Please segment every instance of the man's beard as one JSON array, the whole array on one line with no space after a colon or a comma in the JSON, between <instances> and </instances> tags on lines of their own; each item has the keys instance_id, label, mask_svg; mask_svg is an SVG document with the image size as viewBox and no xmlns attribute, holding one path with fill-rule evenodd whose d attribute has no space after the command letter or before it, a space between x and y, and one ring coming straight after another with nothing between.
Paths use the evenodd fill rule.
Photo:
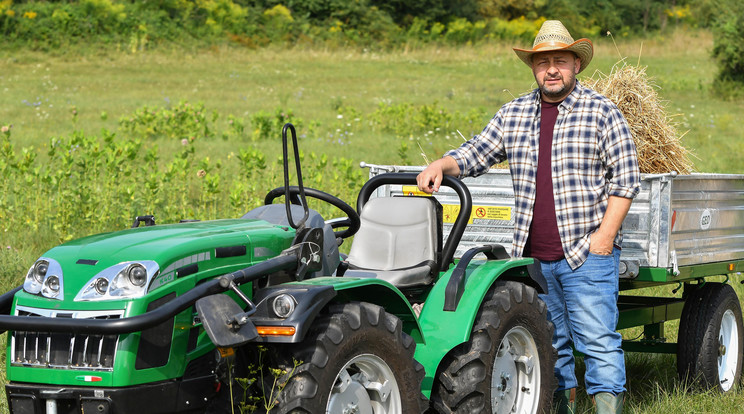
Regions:
<instances>
[{"instance_id":1,"label":"man's beard","mask_svg":"<svg viewBox=\"0 0 744 414\"><path fill-rule=\"evenodd\" d=\"M575 78L569 79L567 83L565 78L560 78L562 84L556 90L555 87L551 90L546 86L547 80L544 81L540 88L542 94L547 97L553 99L557 99L565 96L571 91L567 90L575 84Z\"/></svg>"}]
</instances>

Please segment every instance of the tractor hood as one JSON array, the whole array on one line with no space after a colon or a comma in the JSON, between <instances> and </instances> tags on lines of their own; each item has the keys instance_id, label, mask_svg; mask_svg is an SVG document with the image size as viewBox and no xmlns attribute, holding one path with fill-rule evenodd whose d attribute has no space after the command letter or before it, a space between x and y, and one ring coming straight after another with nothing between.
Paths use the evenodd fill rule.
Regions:
<instances>
[{"instance_id":1,"label":"tractor hood","mask_svg":"<svg viewBox=\"0 0 744 414\"><path fill-rule=\"evenodd\" d=\"M65 243L46 252L32 267L24 285L24 291L54 301L96 302L136 298L181 278L194 275L199 279L226 273L275 256L290 245L295 235L294 229L268 223L261 220L232 219L141 227L120 231L90 236ZM33 281L33 272L41 264L35 287ZM55 276L59 279L50 284L47 278ZM55 295L54 287L60 292Z\"/></svg>"}]
</instances>

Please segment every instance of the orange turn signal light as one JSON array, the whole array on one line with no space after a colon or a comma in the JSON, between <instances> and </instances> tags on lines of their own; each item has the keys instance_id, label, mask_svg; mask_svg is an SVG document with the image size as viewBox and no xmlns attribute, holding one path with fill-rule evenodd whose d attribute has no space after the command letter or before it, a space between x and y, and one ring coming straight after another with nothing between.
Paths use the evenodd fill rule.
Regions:
<instances>
[{"instance_id":1,"label":"orange turn signal light","mask_svg":"<svg viewBox=\"0 0 744 414\"><path fill-rule=\"evenodd\" d=\"M728 266L728 268L729 272L733 272L735 268L735 264L734 263L730 263Z\"/></svg>"},{"instance_id":2,"label":"orange turn signal light","mask_svg":"<svg viewBox=\"0 0 744 414\"><path fill-rule=\"evenodd\" d=\"M225 348L219 347L217 348L221 356L221 357L226 358L235 355L235 352L233 348Z\"/></svg>"},{"instance_id":3,"label":"orange turn signal light","mask_svg":"<svg viewBox=\"0 0 744 414\"><path fill-rule=\"evenodd\" d=\"M260 336L293 336L296 332L295 327L287 326L257 326L256 329Z\"/></svg>"}]
</instances>

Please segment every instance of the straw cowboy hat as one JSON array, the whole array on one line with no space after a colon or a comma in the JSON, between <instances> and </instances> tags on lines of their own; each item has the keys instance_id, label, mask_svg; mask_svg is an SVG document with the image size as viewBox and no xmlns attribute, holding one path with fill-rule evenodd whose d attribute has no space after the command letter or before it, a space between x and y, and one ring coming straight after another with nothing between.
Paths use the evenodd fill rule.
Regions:
<instances>
[{"instance_id":1,"label":"straw cowboy hat","mask_svg":"<svg viewBox=\"0 0 744 414\"><path fill-rule=\"evenodd\" d=\"M593 56L593 45L589 39L583 38L575 41L561 22L556 20L547 20L542 25L534 41L532 49L525 49L513 48L518 57L532 68L532 55L539 52L556 51L570 51L576 54L580 59L580 68L579 72L583 71L589 64Z\"/></svg>"}]
</instances>

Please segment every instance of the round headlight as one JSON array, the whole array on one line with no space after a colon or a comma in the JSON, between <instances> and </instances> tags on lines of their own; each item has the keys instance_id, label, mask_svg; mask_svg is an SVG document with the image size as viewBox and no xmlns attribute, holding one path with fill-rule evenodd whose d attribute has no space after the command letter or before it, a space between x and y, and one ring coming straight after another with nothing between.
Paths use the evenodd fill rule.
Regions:
<instances>
[{"instance_id":1,"label":"round headlight","mask_svg":"<svg viewBox=\"0 0 744 414\"><path fill-rule=\"evenodd\" d=\"M45 284L48 289L53 292L59 292L60 288L59 278L55 275L51 275L45 280Z\"/></svg>"},{"instance_id":2,"label":"round headlight","mask_svg":"<svg viewBox=\"0 0 744 414\"><path fill-rule=\"evenodd\" d=\"M139 265L134 265L129 268L128 275L129 281L134 285L140 287L144 286L147 279L147 271L143 266Z\"/></svg>"},{"instance_id":3,"label":"round headlight","mask_svg":"<svg viewBox=\"0 0 744 414\"><path fill-rule=\"evenodd\" d=\"M273 310L276 315L281 318L286 318L294 312L295 308L295 301L293 297L287 294L280 294L274 299L273 304Z\"/></svg>"},{"instance_id":4,"label":"round headlight","mask_svg":"<svg viewBox=\"0 0 744 414\"><path fill-rule=\"evenodd\" d=\"M61 285L59 277L55 275L51 275L45 278L42 290L42 295L46 297L52 298L56 298L60 293Z\"/></svg>"},{"instance_id":5,"label":"round headlight","mask_svg":"<svg viewBox=\"0 0 744 414\"><path fill-rule=\"evenodd\" d=\"M34 278L38 283L42 283L47 272L49 266L48 262L44 260L39 260L34 266L32 274Z\"/></svg>"},{"instance_id":6,"label":"round headlight","mask_svg":"<svg viewBox=\"0 0 744 414\"><path fill-rule=\"evenodd\" d=\"M96 291L101 295L105 295L107 291L109 286L109 282L107 279L103 278L98 278L95 282L94 286Z\"/></svg>"}]
</instances>

